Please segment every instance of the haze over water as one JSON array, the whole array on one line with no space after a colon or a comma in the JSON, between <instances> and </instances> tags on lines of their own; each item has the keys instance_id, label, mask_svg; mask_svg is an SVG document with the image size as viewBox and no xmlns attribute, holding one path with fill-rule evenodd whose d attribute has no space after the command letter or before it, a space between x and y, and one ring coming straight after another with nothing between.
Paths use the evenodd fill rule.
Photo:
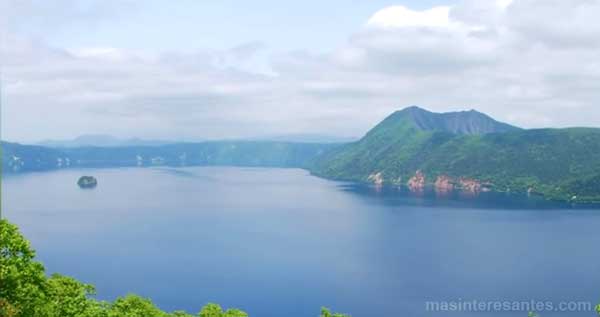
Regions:
<instances>
[{"instance_id":1,"label":"haze over water","mask_svg":"<svg viewBox=\"0 0 600 317\"><path fill-rule=\"evenodd\" d=\"M110 299L132 292L151 298L165 310L185 309L195 314L206 302L217 302L224 306L241 308L252 316L269 317L291 316L302 317L317 316L321 305L359 317L386 316L491 316L499 314L425 312L425 302L449 300L590 301L595 304L600 298L599 244L600 209L578 210L554 208L535 208L536 204L489 197L484 199L438 199L385 190L381 191L320 179L298 169L196 167L192 168L152 168L67 170L4 176L3 181L3 216L16 223L30 240L50 273L59 272L96 285L99 298ZM82 190L75 184L80 175L94 175L100 184L94 190ZM540 316L594 316L593 312L563 313L542 312ZM500 316L523 316L527 314L507 312Z\"/></svg>"}]
</instances>

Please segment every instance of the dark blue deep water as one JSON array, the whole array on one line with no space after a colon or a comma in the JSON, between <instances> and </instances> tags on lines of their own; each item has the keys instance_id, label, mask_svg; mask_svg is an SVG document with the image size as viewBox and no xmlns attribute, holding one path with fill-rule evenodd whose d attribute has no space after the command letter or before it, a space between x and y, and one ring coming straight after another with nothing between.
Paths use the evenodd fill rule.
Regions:
<instances>
[{"instance_id":1,"label":"dark blue deep water","mask_svg":"<svg viewBox=\"0 0 600 317\"><path fill-rule=\"evenodd\" d=\"M479 198L420 196L386 189L381 191L313 177L303 170L207 167L202 168L181 168L71 170L6 176L3 180L3 216L16 223L30 240L50 273L59 272L96 285L99 298L110 299L132 292L151 298L164 310L184 309L194 313L207 302L217 302L224 306L244 309L254 317L316 317L322 305L360 317L399 316L527 316L527 312L427 312L425 301L487 300L514 301L588 301L600 304L600 209L565 209L555 205L491 195ZM82 190L75 185L80 175L95 175L100 185L92 190ZM594 312L540 312L540 316L595 316Z\"/></svg>"}]
</instances>

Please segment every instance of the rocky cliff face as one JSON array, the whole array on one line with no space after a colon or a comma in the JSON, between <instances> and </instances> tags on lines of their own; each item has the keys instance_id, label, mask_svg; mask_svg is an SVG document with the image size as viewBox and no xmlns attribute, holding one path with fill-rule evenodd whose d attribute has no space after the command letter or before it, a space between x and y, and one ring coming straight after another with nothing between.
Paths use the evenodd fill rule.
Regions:
<instances>
[{"instance_id":1,"label":"rocky cliff face","mask_svg":"<svg viewBox=\"0 0 600 317\"><path fill-rule=\"evenodd\" d=\"M442 175L438 176L434 184L434 188L436 192L448 193L449 192L453 191L455 188L455 181L450 177L446 175Z\"/></svg>"},{"instance_id":2,"label":"rocky cliff face","mask_svg":"<svg viewBox=\"0 0 600 317\"><path fill-rule=\"evenodd\" d=\"M407 184L408 188L412 191L422 191L425 189L426 183L425 175L419 170L417 170L414 176L410 178Z\"/></svg>"},{"instance_id":3,"label":"rocky cliff face","mask_svg":"<svg viewBox=\"0 0 600 317\"><path fill-rule=\"evenodd\" d=\"M466 177L454 178L445 174L438 175L434 183L427 183L427 179L425 173L418 169L413 176L403 185L401 176L390 182L390 184L399 185L401 186L406 185L410 191L417 192L423 191L428 187L432 188L435 192L446 194L456 190L466 193L473 194L490 191L491 184L475 179ZM386 181L382 172L373 172L368 176L367 181L378 187L383 186L386 182Z\"/></svg>"},{"instance_id":4,"label":"rocky cliff face","mask_svg":"<svg viewBox=\"0 0 600 317\"><path fill-rule=\"evenodd\" d=\"M372 173L372 174L368 176L367 180L377 186L383 186L384 182L383 173L381 172L375 172L377 173Z\"/></svg>"},{"instance_id":5,"label":"rocky cliff face","mask_svg":"<svg viewBox=\"0 0 600 317\"><path fill-rule=\"evenodd\" d=\"M468 178L460 178L459 180L460 188L462 191L470 193L477 194L481 193L483 191L487 191L487 186L483 186L485 185L480 181L474 179Z\"/></svg>"}]
</instances>

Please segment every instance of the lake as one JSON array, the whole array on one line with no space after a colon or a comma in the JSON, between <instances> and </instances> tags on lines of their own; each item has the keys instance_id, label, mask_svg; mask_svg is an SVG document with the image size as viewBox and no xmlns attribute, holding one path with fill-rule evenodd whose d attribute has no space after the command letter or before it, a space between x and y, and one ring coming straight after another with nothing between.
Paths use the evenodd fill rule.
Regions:
<instances>
[{"instance_id":1,"label":"lake","mask_svg":"<svg viewBox=\"0 0 600 317\"><path fill-rule=\"evenodd\" d=\"M600 209L566 209L549 203L490 195L478 198L421 196L391 189L381 190L317 178L300 169L212 167L185 168L144 168L67 170L4 176L3 181L3 216L16 223L30 240L49 273L59 272L96 285L99 298L111 300L131 292L150 298L164 310L184 309L195 314L207 301L242 309L254 317L316 317L322 305L358 317L393 316L527 316L526 312L485 313L481 312L426 312L426 301L551 301L557 304L566 301L589 301L600 304ZM94 175L99 186L91 190L80 189L76 183L80 175ZM596 316L593 312L541 312L539 316Z\"/></svg>"}]
</instances>

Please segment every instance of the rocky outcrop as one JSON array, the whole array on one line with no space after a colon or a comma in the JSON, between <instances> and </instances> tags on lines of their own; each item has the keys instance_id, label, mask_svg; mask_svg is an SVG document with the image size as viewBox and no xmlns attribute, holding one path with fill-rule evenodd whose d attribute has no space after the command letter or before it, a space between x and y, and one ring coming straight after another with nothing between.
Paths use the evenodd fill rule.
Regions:
<instances>
[{"instance_id":1,"label":"rocky outcrop","mask_svg":"<svg viewBox=\"0 0 600 317\"><path fill-rule=\"evenodd\" d=\"M464 192L475 194L478 194L482 192L486 192L489 191L489 184L487 183L483 183L480 181L475 179L469 178L461 178L460 177L459 182L460 189Z\"/></svg>"},{"instance_id":2,"label":"rocky outcrop","mask_svg":"<svg viewBox=\"0 0 600 317\"><path fill-rule=\"evenodd\" d=\"M455 187L455 181L450 177L446 175L442 175L438 176L435 183L434 184L434 188L436 192L447 193L453 191Z\"/></svg>"},{"instance_id":3,"label":"rocky outcrop","mask_svg":"<svg viewBox=\"0 0 600 317\"><path fill-rule=\"evenodd\" d=\"M81 177L80 177L77 183L81 188L95 188L97 185L97 181L95 177L91 176L83 176Z\"/></svg>"},{"instance_id":4,"label":"rocky outcrop","mask_svg":"<svg viewBox=\"0 0 600 317\"><path fill-rule=\"evenodd\" d=\"M426 183L425 176L420 170L417 170L414 176L410 178L407 184L408 188L412 191L423 191L425 188Z\"/></svg>"},{"instance_id":5,"label":"rocky outcrop","mask_svg":"<svg viewBox=\"0 0 600 317\"><path fill-rule=\"evenodd\" d=\"M477 194L490 191L491 184L480 181L476 179L464 177L458 178L454 178L445 174L438 175L433 185L433 188L436 193L446 194L457 190L469 194ZM422 171L418 170L413 177L410 178L407 185L411 191L423 191L427 185L425 175Z\"/></svg>"},{"instance_id":6,"label":"rocky outcrop","mask_svg":"<svg viewBox=\"0 0 600 317\"><path fill-rule=\"evenodd\" d=\"M472 178L465 177L455 178L445 174L441 174L437 176L434 183L427 183L426 176L424 172L418 169L413 176L409 178L405 184L411 192L423 192L428 187L433 189L436 193L443 194L448 194L457 191L464 194L475 195L484 192L491 192L492 184ZM382 172L375 171L366 178L368 182L378 187L384 186L385 180ZM401 176L395 179L388 180L389 184L396 185L403 185Z\"/></svg>"},{"instance_id":7,"label":"rocky outcrop","mask_svg":"<svg viewBox=\"0 0 600 317\"><path fill-rule=\"evenodd\" d=\"M367 180L377 186L383 186L384 180L382 172L374 172L368 176Z\"/></svg>"}]
</instances>

